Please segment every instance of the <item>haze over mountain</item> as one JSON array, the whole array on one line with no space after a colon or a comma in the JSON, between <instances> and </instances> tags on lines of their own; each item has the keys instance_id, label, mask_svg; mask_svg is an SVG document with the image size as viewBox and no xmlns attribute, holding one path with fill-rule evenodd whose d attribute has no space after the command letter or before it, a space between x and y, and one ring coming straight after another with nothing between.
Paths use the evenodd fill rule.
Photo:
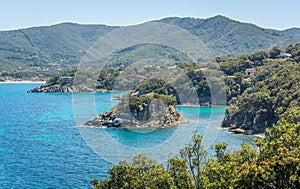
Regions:
<instances>
[{"instance_id":1,"label":"haze over mountain","mask_svg":"<svg viewBox=\"0 0 300 189\"><path fill-rule=\"evenodd\" d=\"M207 47L213 50L216 56L235 55L255 52L258 50L269 49L275 46L278 46L282 48L299 40L293 38L284 34L283 32L275 30L261 28L255 25L247 23L242 23L228 18L223 16L218 15L214 17L206 19L184 18L167 18L160 20L163 22L175 25L184 28L188 30L192 33L198 36L203 40Z\"/></svg>"},{"instance_id":2,"label":"haze over mountain","mask_svg":"<svg viewBox=\"0 0 300 189\"><path fill-rule=\"evenodd\" d=\"M83 25L72 23L62 23L62 24L9 31L0 31L0 70L12 70L17 68L22 69L30 67L35 67L55 69L64 66L71 66L78 62L87 49L101 37L119 27L115 26L97 25ZM238 22L223 16L216 16L208 19L186 18L179 18L175 17L158 20L160 22L174 25L183 28L200 37L207 47L211 49L216 56L223 56L250 53L258 50L269 49L274 46L285 47L290 44L294 44L300 41L299 37L300 33L300 29L294 29L282 31L261 28L252 24Z\"/></svg>"},{"instance_id":3,"label":"haze over mountain","mask_svg":"<svg viewBox=\"0 0 300 189\"><path fill-rule=\"evenodd\" d=\"M300 28L292 28L288 29L281 31L286 35L293 38L297 38L300 39Z\"/></svg>"},{"instance_id":4,"label":"haze over mountain","mask_svg":"<svg viewBox=\"0 0 300 189\"><path fill-rule=\"evenodd\" d=\"M103 25L83 25L71 23L56 24L58 25L40 27L36 27L11 31L6 31L0 32L0 66L4 69L12 69L20 66L25 67L30 66L49 67L64 64L73 64L78 62L80 58L88 48L102 36L117 28Z\"/></svg>"}]
</instances>

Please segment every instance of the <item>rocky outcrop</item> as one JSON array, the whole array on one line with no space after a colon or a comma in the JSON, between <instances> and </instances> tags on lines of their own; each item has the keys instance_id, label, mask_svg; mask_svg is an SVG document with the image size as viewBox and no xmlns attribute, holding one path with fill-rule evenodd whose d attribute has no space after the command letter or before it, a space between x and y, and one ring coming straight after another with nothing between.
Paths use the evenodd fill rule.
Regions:
<instances>
[{"instance_id":1,"label":"rocky outcrop","mask_svg":"<svg viewBox=\"0 0 300 189\"><path fill-rule=\"evenodd\" d=\"M239 115L236 115L232 112L236 111L236 109L232 107L228 107L226 110L224 118L222 122L221 127L226 128L228 128L228 131L235 134L242 134L249 135L253 134L264 133L264 129L258 129L257 124L257 120L254 119L254 120L248 118L247 114L243 113L244 112L239 112Z\"/></svg>"},{"instance_id":2,"label":"rocky outcrop","mask_svg":"<svg viewBox=\"0 0 300 189\"><path fill-rule=\"evenodd\" d=\"M40 87L35 88L28 91L26 92L31 93L74 93L79 92L79 91L78 87L68 86L61 86L58 84L50 86L47 85L43 85Z\"/></svg>"},{"instance_id":3,"label":"rocky outcrop","mask_svg":"<svg viewBox=\"0 0 300 189\"><path fill-rule=\"evenodd\" d=\"M110 91L103 89L94 89L87 87L69 86L61 86L60 84L56 84L54 85L42 85L41 87L33 88L26 92L31 93L91 93L95 92L99 93L108 92Z\"/></svg>"},{"instance_id":4,"label":"rocky outcrop","mask_svg":"<svg viewBox=\"0 0 300 189\"><path fill-rule=\"evenodd\" d=\"M155 99L150 103L144 103L138 107L134 111L128 107L124 107L121 102L109 111L100 115L89 121L84 124L86 126L98 127L107 128L147 128L152 127L161 128L170 127L187 122L183 117L177 110L175 105L164 105L161 100Z\"/></svg>"}]
</instances>

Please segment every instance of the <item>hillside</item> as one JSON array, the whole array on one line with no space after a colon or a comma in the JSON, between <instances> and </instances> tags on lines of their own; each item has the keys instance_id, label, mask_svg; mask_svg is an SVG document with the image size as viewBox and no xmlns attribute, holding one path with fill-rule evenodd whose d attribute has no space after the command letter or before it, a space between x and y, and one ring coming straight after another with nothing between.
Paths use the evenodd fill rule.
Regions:
<instances>
[{"instance_id":1,"label":"hillside","mask_svg":"<svg viewBox=\"0 0 300 189\"><path fill-rule=\"evenodd\" d=\"M29 70L36 72L38 70L53 70L68 69L76 64L87 49L101 37L119 27L100 25L83 25L71 23L56 24L58 25L30 28L11 31L0 31L0 71ZM264 49L269 49L274 46L284 47L290 44L295 44L299 39L295 39L284 35L284 32L274 30L264 29L251 24L242 23L222 16L217 16L206 19L184 18L166 18L158 21L161 22L171 24L188 30L192 33L200 37L209 48L214 51L216 56L234 55L248 53Z\"/></svg>"},{"instance_id":2,"label":"hillside","mask_svg":"<svg viewBox=\"0 0 300 189\"><path fill-rule=\"evenodd\" d=\"M161 22L162 22L178 26L188 30L192 33L198 36L203 40L207 47L213 50L216 56L232 55L245 54L254 52L260 50L265 50L270 49L275 46L278 46L282 48L299 40L293 39L291 37L285 36L283 32L275 30L261 28L255 25L246 23L242 23L228 18L223 16L216 16L211 18L206 19L184 18L179 18L175 17L162 19Z\"/></svg>"},{"instance_id":3,"label":"hillside","mask_svg":"<svg viewBox=\"0 0 300 189\"><path fill-rule=\"evenodd\" d=\"M222 126L225 127L229 127L233 129L239 128L256 132L263 132L267 128L271 127L275 124L276 125L281 118L289 119L284 115L291 111L299 112L300 102L300 65L299 61L300 51L300 44L293 46L289 46L286 51L293 54L293 58L287 59L264 59L264 65L257 68L257 73L248 79L250 79L248 88L240 95L234 98L229 102L230 106L227 108L225 117Z\"/></svg>"},{"instance_id":4,"label":"hillside","mask_svg":"<svg viewBox=\"0 0 300 189\"><path fill-rule=\"evenodd\" d=\"M287 36L294 38L300 39L300 28L292 28L288 29L281 32Z\"/></svg>"},{"instance_id":5,"label":"hillside","mask_svg":"<svg viewBox=\"0 0 300 189\"><path fill-rule=\"evenodd\" d=\"M85 51L88 48L102 36L116 28L116 27L101 25L82 25L70 23L64 23L56 25L41 27L37 27L12 31L4 31L0 32L0 70L11 70L20 67L25 68L32 67L59 69L62 67L68 67L68 66L78 62Z\"/></svg>"}]
</instances>

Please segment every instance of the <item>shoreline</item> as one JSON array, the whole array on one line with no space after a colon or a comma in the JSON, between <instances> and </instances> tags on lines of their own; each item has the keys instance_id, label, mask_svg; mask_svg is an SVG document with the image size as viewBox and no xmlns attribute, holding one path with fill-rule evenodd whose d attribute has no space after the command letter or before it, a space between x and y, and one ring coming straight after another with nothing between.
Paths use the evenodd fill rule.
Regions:
<instances>
[{"instance_id":1,"label":"shoreline","mask_svg":"<svg viewBox=\"0 0 300 189\"><path fill-rule=\"evenodd\" d=\"M186 107L202 107L200 108L206 107L210 107L208 108L213 107L227 107L227 105L212 105L208 106L206 105L192 104L179 104L175 106Z\"/></svg>"},{"instance_id":2,"label":"shoreline","mask_svg":"<svg viewBox=\"0 0 300 189\"><path fill-rule=\"evenodd\" d=\"M105 129L123 129L136 130L153 129L168 129L176 127L183 126L191 122L188 120L184 120L183 122L174 124L175 125L170 125L160 126L156 125L144 126L139 125L131 126L113 127L106 126L102 125L101 126L89 125L81 124L74 127L78 128L88 128Z\"/></svg>"},{"instance_id":3,"label":"shoreline","mask_svg":"<svg viewBox=\"0 0 300 189\"><path fill-rule=\"evenodd\" d=\"M34 84L35 83L40 84L41 83L42 84L47 82L45 81L34 81L26 80L24 81L1 81L0 84Z\"/></svg>"},{"instance_id":4,"label":"shoreline","mask_svg":"<svg viewBox=\"0 0 300 189\"><path fill-rule=\"evenodd\" d=\"M253 134L254 137L262 138L266 138L266 137L264 133L260 133L258 134Z\"/></svg>"},{"instance_id":5,"label":"shoreline","mask_svg":"<svg viewBox=\"0 0 300 189\"><path fill-rule=\"evenodd\" d=\"M246 132L248 131L243 129L237 128L237 130L233 129L234 130L230 130L230 128L226 127L221 127L221 125L219 125L218 128L224 130L226 130L228 133L236 135L244 135L256 137L261 138L266 138L265 133L254 133Z\"/></svg>"}]
</instances>

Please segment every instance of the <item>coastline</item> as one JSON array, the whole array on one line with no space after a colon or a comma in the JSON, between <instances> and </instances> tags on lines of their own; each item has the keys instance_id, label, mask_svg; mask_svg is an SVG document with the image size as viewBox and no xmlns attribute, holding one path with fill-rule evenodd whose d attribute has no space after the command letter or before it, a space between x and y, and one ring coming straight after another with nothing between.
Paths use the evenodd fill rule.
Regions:
<instances>
[{"instance_id":1,"label":"coastline","mask_svg":"<svg viewBox=\"0 0 300 189\"><path fill-rule=\"evenodd\" d=\"M203 104L205 105L201 104L192 104L187 103L183 104L179 104L175 106L186 107L203 107L201 108L206 107L227 107L227 105L209 105Z\"/></svg>"},{"instance_id":2,"label":"coastline","mask_svg":"<svg viewBox=\"0 0 300 189\"><path fill-rule=\"evenodd\" d=\"M1 81L0 84L32 84L36 83L39 84L43 84L47 82L45 81L34 81L27 80L23 81Z\"/></svg>"},{"instance_id":3,"label":"coastline","mask_svg":"<svg viewBox=\"0 0 300 189\"><path fill-rule=\"evenodd\" d=\"M249 132L246 130L238 128L235 129L223 127L220 125L219 124L218 128L224 130L226 130L228 133L238 135L247 135L260 138L266 138L265 133L253 133Z\"/></svg>"},{"instance_id":4,"label":"coastline","mask_svg":"<svg viewBox=\"0 0 300 189\"><path fill-rule=\"evenodd\" d=\"M127 129L131 130L136 129L136 130L151 129L167 129L176 127L181 126L183 126L191 122L187 120L184 120L183 122L172 125L160 126L156 125L146 126L139 126L137 125L133 126L111 127L102 125L100 126L91 125L81 124L74 127L78 128L88 128L105 129Z\"/></svg>"},{"instance_id":5,"label":"coastline","mask_svg":"<svg viewBox=\"0 0 300 189\"><path fill-rule=\"evenodd\" d=\"M254 134L253 136L260 138L266 138L265 134L264 133L260 133L258 134Z\"/></svg>"}]
</instances>

